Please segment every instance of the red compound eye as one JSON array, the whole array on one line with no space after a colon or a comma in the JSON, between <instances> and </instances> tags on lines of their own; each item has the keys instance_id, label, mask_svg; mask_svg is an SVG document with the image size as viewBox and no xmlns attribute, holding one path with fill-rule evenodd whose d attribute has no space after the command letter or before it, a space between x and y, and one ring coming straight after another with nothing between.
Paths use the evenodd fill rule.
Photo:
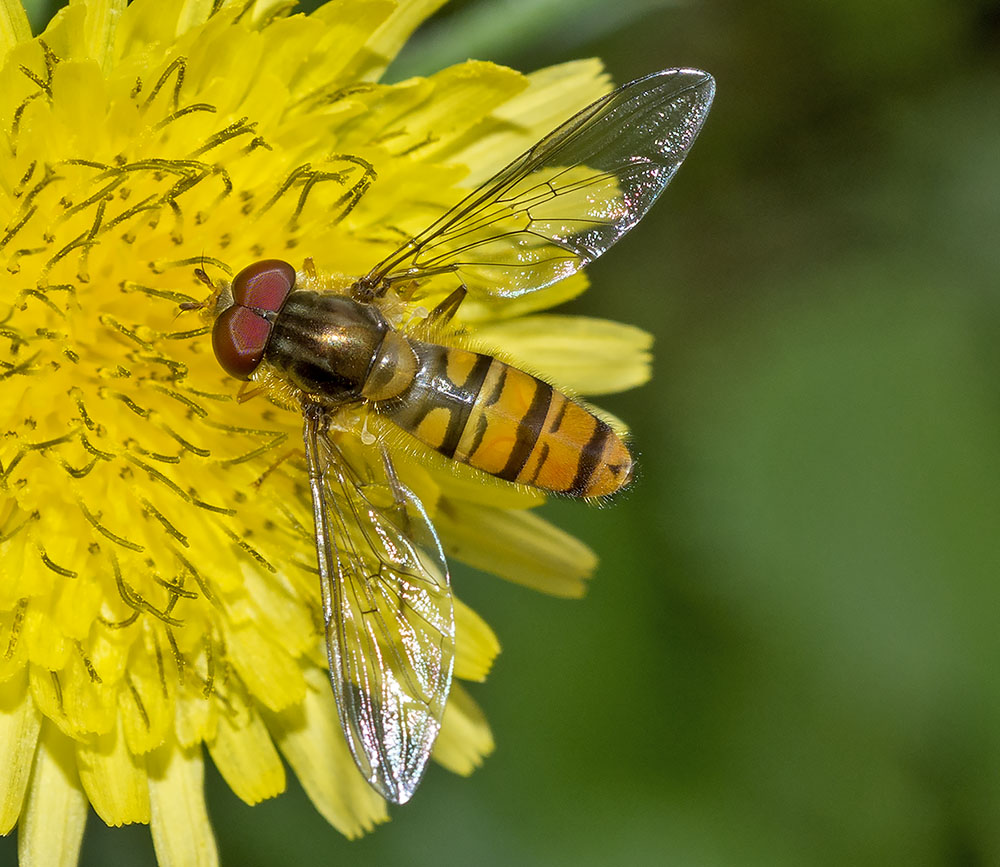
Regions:
<instances>
[{"instance_id":1,"label":"red compound eye","mask_svg":"<svg viewBox=\"0 0 1000 867\"><path fill-rule=\"evenodd\" d=\"M212 334L214 352L221 366L233 377L247 380L261 362L271 329L271 324L251 309L236 304L226 309L216 320Z\"/></svg>"},{"instance_id":2,"label":"red compound eye","mask_svg":"<svg viewBox=\"0 0 1000 867\"><path fill-rule=\"evenodd\" d=\"M295 270L288 262L272 259L258 261L246 267L237 274L232 283L232 293L236 304L257 309L266 312L278 312L295 284Z\"/></svg>"},{"instance_id":3,"label":"red compound eye","mask_svg":"<svg viewBox=\"0 0 1000 867\"><path fill-rule=\"evenodd\" d=\"M295 284L295 270L290 264L281 260L261 260L250 265L239 272L233 280L231 289L235 303L217 317L213 330L213 347L219 363L231 376L247 380L262 360L272 325L261 313L278 313Z\"/></svg>"}]
</instances>

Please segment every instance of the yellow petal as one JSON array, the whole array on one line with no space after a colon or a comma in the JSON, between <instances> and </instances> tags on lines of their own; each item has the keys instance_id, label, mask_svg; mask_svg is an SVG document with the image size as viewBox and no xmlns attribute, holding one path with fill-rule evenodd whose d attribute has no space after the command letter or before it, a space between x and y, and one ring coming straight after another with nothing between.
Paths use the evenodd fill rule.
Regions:
<instances>
[{"instance_id":1,"label":"yellow petal","mask_svg":"<svg viewBox=\"0 0 1000 867\"><path fill-rule=\"evenodd\" d=\"M101 610L104 589L99 581L91 576L80 575L72 581L65 581L53 600L51 615L56 629L72 639L81 640L87 638ZM79 561L75 555L64 560L56 560L57 563ZM53 559L51 552L46 552Z\"/></svg>"},{"instance_id":2,"label":"yellow petal","mask_svg":"<svg viewBox=\"0 0 1000 867\"><path fill-rule=\"evenodd\" d=\"M72 741L50 724L44 724L35 758L27 802L18 829L19 864L23 867L73 867L78 861L80 847L88 813L87 799L78 779Z\"/></svg>"},{"instance_id":3,"label":"yellow petal","mask_svg":"<svg viewBox=\"0 0 1000 867\"><path fill-rule=\"evenodd\" d=\"M9 611L20 599L27 603L27 598L41 592L51 592L51 585L47 588L38 586L39 582L47 580L50 576L40 576L37 569L25 568L27 553L24 533L20 533L15 536L0 543L0 559L3 563L5 576L0 589L0 606Z\"/></svg>"},{"instance_id":4,"label":"yellow petal","mask_svg":"<svg viewBox=\"0 0 1000 867\"><path fill-rule=\"evenodd\" d=\"M546 501L546 494L538 489L506 482L464 465L447 462L442 465L443 471L436 477L442 494L448 498L472 502L504 509L526 509L539 506Z\"/></svg>"},{"instance_id":5,"label":"yellow petal","mask_svg":"<svg viewBox=\"0 0 1000 867\"><path fill-rule=\"evenodd\" d=\"M500 508L525 509L545 503L546 495L537 489L507 483L467 466L447 459L438 453L422 446L401 430L386 423L380 423L377 436L392 450L394 465L407 485L420 499L430 515L435 514L440 496L475 502Z\"/></svg>"},{"instance_id":6,"label":"yellow petal","mask_svg":"<svg viewBox=\"0 0 1000 867\"><path fill-rule=\"evenodd\" d=\"M259 26L271 21L277 13L288 10L288 0L190 0L140 0L128 4L130 8L135 6L144 7L143 11L152 12L143 31L163 37L180 36L216 17L222 19L223 26L231 26L230 22L234 16ZM228 17L224 16L223 12L228 12Z\"/></svg>"},{"instance_id":7,"label":"yellow petal","mask_svg":"<svg viewBox=\"0 0 1000 867\"><path fill-rule=\"evenodd\" d=\"M175 729L178 742L184 747L189 747L203 740L210 741L215 737L220 714L216 703L199 693L194 693L188 687L177 701L175 706L176 710Z\"/></svg>"},{"instance_id":8,"label":"yellow petal","mask_svg":"<svg viewBox=\"0 0 1000 867\"><path fill-rule=\"evenodd\" d=\"M56 55L63 58L80 56L78 49L80 42L79 36L83 33L83 24L86 14L86 9L82 6L71 7L65 6L55 13L46 25L42 35L46 43Z\"/></svg>"},{"instance_id":9,"label":"yellow petal","mask_svg":"<svg viewBox=\"0 0 1000 867\"><path fill-rule=\"evenodd\" d=\"M431 756L444 767L457 774L468 775L481 765L484 757L493 751L495 745L492 733L482 711L478 705L460 685L453 684L442 722L442 728Z\"/></svg>"},{"instance_id":10,"label":"yellow petal","mask_svg":"<svg viewBox=\"0 0 1000 867\"><path fill-rule=\"evenodd\" d=\"M202 24L207 20L217 5L217 0L184 0L180 3L171 1L158 4L166 12L169 7L176 6L180 8L174 13L173 17L176 23L170 32L180 35L185 33L189 30ZM156 7L157 3L142 2L129 4L133 8L137 6L151 6Z\"/></svg>"},{"instance_id":11,"label":"yellow petal","mask_svg":"<svg viewBox=\"0 0 1000 867\"><path fill-rule=\"evenodd\" d=\"M107 131L94 131L90 129L90 121L95 114L103 114L106 109L105 81L96 64L90 60L80 61L64 61L54 70L52 86L55 102L52 111L52 123L58 124L68 140L74 139L80 153L88 156L101 151L101 146L105 144Z\"/></svg>"},{"instance_id":12,"label":"yellow petal","mask_svg":"<svg viewBox=\"0 0 1000 867\"><path fill-rule=\"evenodd\" d=\"M526 87L526 77L515 71L495 64L478 61L468 61L445 69L429 77L412 79L392 86L383 86L355 94L354 99L365 108L363 115L338 132L338 148L363 152L374 142L384 141L390 143L394 154L412 154L428 164L428 171L440 171L441 167L424 158L446 147L496 107ZM385 175L380 172L380 181L367 192L361 208L378 212L382 201L393 202L399 211L413 210L413 206L401 209L398 204L411 196L397 187L386 189ZM407 160L389 164L388 168L406 172L412 164ZM415 215L406 215L408 219L428 219L427 215L418 211ZM439 195L449 190L431 190ZM442 210L435 204L438 216Z\"/></svg>"},{"instance_id":13,"label":"yellow petal","mask_svg":"<svg viewBox=\"0 0 1000 867\"><path fill-rule=\"evenodd\" d=\"M265 713L265 718L284 757L292 767L317 810L336 828L347 837L354 839L388 818L385 803L363 779L350 755L343 732L340 726L332 693L326 674L317 668L310 668L305 673L308 686L304 702L279 714Z\"/></svg>"},{"instance_id":14,"label":"yellow petal","mask_svg":"<svg viewBox=\"0 0 1000 867\"><path fill-rule=\"evenodd\" d=\"M9 49L18 44L30 40L31 36L30 24L20 0L0 0L0 63Z\"/></svg>"},{"instance_id":15,"label":"yellow petal","mask_svg":"<svg viewBox=\"0 0 1000 867\"><path fill-rule=\"evenodd\" d=\"M500 649L499 641L490 627L475 611L463 603L456 597L454 601L456 632L455 676L464 680L484 681Z\"/></svg>"},{"instance_id":16,"label":"yellow petal","mask_svg":"<svg viewBox=\"0 0 1000 867\"><path fill-rule=\"evenodd\" d=\"M110 683L96 682L86 668L80 655L75 653L70 656L66 668L56 672L34 665L29 665L29 684L33 699L43 714L57 724L70 737L92 732L106 733L111 731L115 723L117 707L117 688Z\"/></svg>"},{"instance_id":17,"label":"yellow petal","mask_svg":"<svg viewBox=\"0 0 1000 867\"><path fill-rule=\"evenodd\" d=\"M214 836L205 806L203 781L204 773L201 746L184 749L171 745L164 747L150 755L148 763L149 777L150 828L158 863L163 867L213 867L218 864L218 855Z\"/></svg>"},{"instance_id":18,"label":"yellow petal","mask_svg":"<svg viewBox=\"0 0 1000 867\"><path fill-rule=\"evenodd\" d=\"M61 669L67 664L73 646L55 626L48 611L44 610L42 602L29 603L24 619L22 637L26 644L30 661L40 666L53 671Z\"/></svg>"},{"instance_id":19,"label":"yellow petal","mask_svg":"<svg viewBox=\"0 0 1000 867\"><path fill-rule=\"evenodd\" d=\"M21 812L26 787L33 762L42 719L28 693L26 671L0 685L0 753L6 772L0 775L0 835L7 834L15 825Z\"/></svg>"},{"instance_id":20,"label":"yellow petal","mask_svg":"<svg viewBox=\"0 0 1000 867\"><path fill-rule=\"evenodd\" d=\"M131 823L148 823L150 819L150 809L145 762L128 751L125 740L117 727L111 733L97 737L90 743L77 745L77 764L81 782L97 814L110 826L118 826Z\"/></svg>"},{"instance_id":21,"label":"yellow petal","mask_svg":"<svg viewBox=\"0 0 1000 867\"><path fill-rule=\"evenodd\" d=\"M292 656L282 647L272 641L254 624L231 625L227 623L226 638L228 658L252 694L272 710L280 710L300 701L305 690L299 667Z\"/></svg>"},{"instance_id":22,"label":"yellow petal","mask_svg":"<svg viewBox=\"0 0 1000 867\"><path fill-rule=\"evenodd\" d=\"M474 298L470 296L464 301L456 318L469 323L480 323L513 318L547 309L575 298L588 288L589 283L585 273L579 272L571 276L543 289L514 298Z\"/></svg>"},{"instance_id":23,"label":"yellow petal","mask_svg":"<svg viewBox=\"0 0 1000 867\"><path fill-rule=\"evenodd\" d=\"M285 787L284 767L268 731L258 714L251 708L243 707L231 715L224 714L220 717L215 740L209 743L209 750L213 761L221 774L235 794L247 803L252 805L281 793Z\"/></svg>"},{"instance_id":24,"label":"yellow petal","mask_svg":"<svg viewBox=\"0 0 1000 867\"><path fill-rule=\"evenodd\" d=\"M215 4L213 0L139 0L128 5L122 17L118 38L121 56L140 56L148 50L150 57L159 57L163 43L204 23Z\"/></svg>"},{"instance_id":25,"label":"yellow petal","mask_svg":"<svg viewBox=\"0 0 1000 867\"><path fill-rule=\"evenodd\" d=\"M371 56L366 63L354 70L354 77L358 80L374 81L378 79L388 64L397 54L405 42L416 28L446 2L446 0L401 0L393 14L368 41L367 48L371 51Z\"/></svg>"},{"instance_id":26,"label":"yellow petal","mask_svg":"<svg viewBox=\"0 0 1000 867\"><path fill-rule=\"evenodd\" d=\"M510 101L496 112L497 116L528 130L531 135L540 137L614 88L613 84L600 58L585 58L547 67L529 74L529 87L524 94Z\"/></svg>"},{"instance_id":27,"label":"yellow petal","mask_svg":"<svg viewBox=\"0 0 1000 867\"><path fill-rule=\"evenodd\" d=\"M611 90L611 82L600 60L590 59L570 62L545 68L529 75L527 88L500 106L446 153L447 158L468 166L471 171L464 184L472 185L484 182L500 167L510 162L571 116Z\"/></svg>"},{"instance_id":28,"label":"yellow petal","mask_svg":"<svg viewBox=\"0 0 1000 867\"><path fill-rule=\"evenodd\" d=\"M589 317L545 314L485 324L477 330L477 338L493 351L503 354L525 369L535 372L573 393L594 395L621 391L644 384L650 379L652 335L635 326Z\"/></svg>"},{"instance_id":29,"label":"yellow petal","mask_svg":"<svg viewBox=\"0 0 1000 867\"><path fill-rule=\"evenodd\" d=\"M126 0L71 0L71 5L85 5L87 9L86 21L83 34L86 45L87 56L98 61L102 69L106 70L110 67L117 28L126 5Z\"/></svg>"},{"instance_id":30,"label":"yellow petal","mask_svg":"<svg viewBox=\"0 0 1000 867\"><path fill-rule=\"evenodd\" d=\"M316 60L298 77L292 95L297 97L319 88L330 89L331 83L339 81L355 81L354 76L344 71L357 65L356 56L360 53L366 58L365 43L384 24L394 11L394 4L388 0L332 0L308 16L308 21L326 24L325 33L309 48L309 54L315 54Z\"/></svg>"},{"instance_id":31,"label":"yellow petal","mask_svg":"<svg viewBox=\"0 0 1000 867\"><path fill-rule=\"evenodd\" d=\"M527 87L527 78L517 71L491 63L470 60L445 69L427 78L433 86L433 98L415 111L406 126L406 138L400 140L404 151L408 141L411 147L427 141L426 150L421 150L421 156L446 151L453 141L463 135L481 119L497 107L504 104Z\"/></svg>"},{"instance_id":32,"label":"yellow petal","mask_svg":"<svg viewBox=\"0 0 1000 867\"><path fill-rule=\"evenodd\" d=\"M175 717L174 708L175 681L164 676L158 668L153 654L135 653L132 658L118 697L119 714L127 746L130 752L139 755L147 753L161 745L171 732Z\"/></svg>"},{"instance_id":33,"label":"yellow petal","mask_svg":"<svg viewBox=\"0 0 1000 867\"><path fill-rule=\"evenodd\" d=\"M435 520L446 554L484 571L549 594L564 597L580 597L585 591L585 582L597 566L597 557L585 544L534 514L526 511L509 511L467 503L455 503L439 510Z\"/></svg>"},{"instance_id":34,"label":"yellow petal","mask_svg":"<svg viewBox=\"0 0 1000 867\"><path fill-rule=\"evenodd\" d=\"M240 571L245 594L234 600L229 609L229 616L234 623L249 622L256 623L265 634L281 636L281 648L291 656L299 656L311 650L319 641L312 613L307 603L291 584L269 573L254 569L246 568Z\"/></svg>"},{"instance_id":35,"label":"yellow petal","mask_svg":"<svg viewBox=\"0 0 1000 867\"><path fill-rule=\"evenodd\" d=\"M263 26L283 13L288 14L290 6L289 0L256 0L253 5L251 16L254 23L259 26ZM228 4L237 14L248 5L246 0L227 0L222 5Z\"/></svg>"}]
</instances>

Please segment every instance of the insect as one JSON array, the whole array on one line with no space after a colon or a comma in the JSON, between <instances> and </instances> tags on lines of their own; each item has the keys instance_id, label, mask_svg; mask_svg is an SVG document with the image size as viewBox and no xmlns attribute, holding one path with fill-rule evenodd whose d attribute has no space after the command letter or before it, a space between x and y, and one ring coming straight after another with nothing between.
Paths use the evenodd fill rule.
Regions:
<instances>
[{"instance_id":1,"label":"insect","mask_svg":"<svg viewBox=\"0 0 1000 867\"><path fill-rule=\"evenodd\" d=\"M384 451L384 479L373 486L329 435L339 413L362 405L447 458L503 479L577 497L601 497L622 488L632 476L632 459L621 437L606 423L549 384L491 356L429 339L467 297L510 298L538 290L571 275L601 255L643 217L681 165L703 124L715 93L712 76L697 70L672 68L626 84L577 113L340 293L301 289L302 278L287 261L263 260L244 268L216 303L213 344L219 363L234 378L258 378L265 371L288 386L301 405L331 681L341 722L352 755L365 779L390 802L404 803L412 796L428 763L450 689L455 638L448 570L439 540L420 500L400 481ZM458 284L416 329L392 318L393 306L441 293L441 279Z\"/></svg>"}]
</instances>

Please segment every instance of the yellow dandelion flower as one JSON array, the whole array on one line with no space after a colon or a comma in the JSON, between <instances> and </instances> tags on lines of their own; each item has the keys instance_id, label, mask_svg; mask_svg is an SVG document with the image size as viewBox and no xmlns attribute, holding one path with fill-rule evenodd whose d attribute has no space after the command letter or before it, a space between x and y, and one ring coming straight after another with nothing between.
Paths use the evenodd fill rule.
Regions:
<instances>
[{"instance_id":1,"label":"yellow dandelion flower","mask_svg":"<svg viewBox=\"0 0 1000 867\"><path fill-rule=\"evenodd\" d=\"M546 407L606 443L621 443L615 428L521 369L584 395L636 386L648 377L649 338L637 328L539 312L584 290L581 268L644 214L686 154L711 102L711 78L679 70L620 91L562 132L577 139L609 135L624 110L636 130L620 147L588 139L563 154L550 142L512 179L545 191L481 222L452 221L453 232L420 232L544 134L611 89L597 62L572 63L530 75L472 60L427 78L379 85L386 63L440 0L334 0L307 17L278 0L83 0L64 8L37 39L16 0L0 0L0 386L6 421L0 452L0 633L0 834L17 827L19 852L33 863L74 863L90 806L106 824L148 823L160 863L209 864L218 861L202 790L204 749L236 795L251 805L284 790L284 757L323 817L351 837L388 818L384 799L409 798L428 758L465 775L493 748L490 727L458 680L482 681L500 647L491 629L449 590L444 555L551 594L578 596L596 561L588 548L531 512L545 497L538 487L496 481L481 472L581 495L599 495L625 482L628 457L560 458L528 450L514 472L510 453L524 450L522 423L470 443L443 443L463 432L431 397L417 413L406 389L431 367L420 346L435 345L448 382L461 384L477 363L510 413L547 388ZM364 379L364 401L338 401L309 391L295 349L273 350L292 329L289 307L247 302L245 281L272 268L288 285L376 312L385 377ZM351 656L365 632L366 606L330 598L353 568L394 575L397 609L381 598L367 655ZM245 388L225 373L261 327L274 334L240 373L257 382ZM427 729L391 718L383 699L409 720L413 703L432 706ZM516 249L466 255L501 238L517 238ZM545 212L545 201L571 202L570 212ZM220 327L243 315L250 331Z\"/></svg>"}]
</instances>

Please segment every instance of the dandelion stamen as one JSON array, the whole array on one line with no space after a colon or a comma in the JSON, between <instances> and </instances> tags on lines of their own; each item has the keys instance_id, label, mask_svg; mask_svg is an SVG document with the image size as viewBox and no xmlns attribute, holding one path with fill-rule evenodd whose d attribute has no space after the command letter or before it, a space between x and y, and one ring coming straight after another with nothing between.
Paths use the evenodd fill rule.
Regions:
<instances>
[{"instance_id":1,"label":"dandelion stamen","mask_svg":"<svg viewBox=\"0 0 1000 867\"><path fill-rule=\"evenodd\" d=\"M171 340L189 340L209 334L211 331L211 326L206 326L198 328L182 331L161 333L162 339Z\"/></svg>"},{"instance_id":2,"label":"dandelion stamen","mask_svg":"<svg viewBox=\"0 0 1000 867\"><path fill-rule=\"evenodd\" d=\"M179 530L157 509L146 498L140 500L147 515L151 515L162 525L164 529L169 535L186 548L190 547L187 537Z\"/></svg>"},{"instance_id":3,"label":"dandelion stamen","mask_svg":"<svg viewBox=\"0 0 1000 867\"><path fill-rule=\"evenodd\" d=\"M238 535L228 527L220 525L222 531L238 549L249 555L256 563L264 568L270 573L275 574L278 572L277 568L243 538Z\"/></svg>"},{"instance_id":4,"label":"dandelion stamen","mask_svg":"<svg viewBox=\"0 0 1000 867\"><path fill-rule=\"evenodd\" d=\"M153 131L159 131L163 129L171 123L187 115L198 112L216 113L218 108L208 103L195 103L177 109L169 114L152 126Z\"/></svg>"},{"instance_id":5,"label":"dandelion stamen","mask_svg":"<svg viewBox=\"0 0 1000 867\"><path fill-rule=\"evenodd\" d=\"M149 715L138 691L131 677L126 673L124 680L144 727L149 730L151 726Z\"/></svg>"},{"instance_id":6,"label":"dandelion stamen","mask_svg":"<svg viewBox=\"0 0 1000 867\"><path fill-rule=\"evenodd\" d=\"M78 501L77 505L85 518L101 535L118 545L128 550L136 552L144 552L145 546L141 545L115 533L103 525L100 521L101 513L93 514L89 511L84 503ZM113 560L116 570L116 575L119 574L117 568L117 560Z\"/></svg>"},{"instance_id":7,"label":"dandelion stamen","mask_svg":"<svg viewBox=\"0 0 1000 867\"><path fill-rule=\"evenodd\" d=\"M150 383L149 387L173 399L180 403L194 414L201 418L205 418L208 414L208 410L197 403L188 396L174 390L165 387L157 383ZM173 365L177 364L169 359L161 358L150 358L144 360L165 364L173 370ZM175 378L183 378L181 375Z\"/></svg>"},{"instance_id":8,"label":"dandelion stamen","mask_svg":"<svg viewBox=\"0 0 1000 867\"><path fill-rule=\"evenodd\" d=\"M37 210L35 206L29 206L27 198L25 201L26 208L16 223L8 228L0 239L0 252L6 246L27 223L33 217Z\"/></svg>"},{"instance_id":9,"label":"dandelion stamen","mask_svg":"<svg viewBox=\"0 0 1000 867\"><path fill-rule=\"evenodd\" d=\"M28 598L20 598L16 603L13 612L7 646L4 653L4 658L9 659L13 657L22 628L29 602ZM5 536L1 541L6 541L13 536L13 533Z\"/></svg>"},{"instance_id":10,"label":"dandelion stamen","mask_svg":"<svg viewBox=\"0 0 1000 867\"><path fill-rule=\"evenodd\" d=\"M95 457L87 464L79 468L71 466L68 462L61 458L59 460L60 465L66 473L75 479L83 479L91 472L98 463L98 459Z\"/></svg>"},{"instance_id":11,"label":"dandelion stamen","mask_svg":"<svg viewBox=\"0 0 1000 867\"><path fill-rule=\"evenodd\" d=\"M180 56L171 61L161 74L139 109L144 112L148 109L152 102L164 87L171 76L175 76L172 95L172 110L176 111L179 106L180 94L186 73L187 57ZM141 81L137 81L135 95L141 90Z\"/></svg>"},{"instance_id":12,"label":"dandelion stamen","mask_svg":"<svg viewBox=\"0 0 1000 867\"><path fill-rule=\"evenodd\" d=\"M147 600L137 591L133 589L123 577L117 556L113 552L109 552L109 558L111 562L116 584L120 598L127 606L139 612L149 614L169 626L183 627L183 621L170 616L169 611L159 609ZM171 598L176 601L176 596ZM168 603L169 607L173 605Z\"/></svg>"},{"instance_id":13,"label":"dandelion stamen","mask_svg":"<svg viewBox=\"0 0 1000 867\"><path fill-rule=\"evenodd\" d=\"M257 121L250 121L248 117L244 116L237 121L210 136L203 145L191 152L189 158L194 159L210 150L220 146L226 142L244 135L254 135L258 126Z\"/></svg>"},{"instance_id":14,"label":"dandelion stamen","mask_svg":"<svg viewBox=\"0 0 1000 867\"><path fill-rule=\"evenodd\" d=\"M75 570L59 566L51 560L40 543L36 543L41 561L49 569L62 577L71 578L76 578L80 574Z\"/></svg>"},{"instance_id":15,"label":"dandelion stamen","mask_svg":"<svg viewBox=\"0 0 1000 867\"><path fill-rule=\"evenodd\" d=\"M112 461L116 456L112 453L103 451L95 447L88 439L85 434L81 433L80 438L81 446L97 458L107 461ZM102 428L98 424L95 429L98 433Z\"/></svg>"}]
</instances>

